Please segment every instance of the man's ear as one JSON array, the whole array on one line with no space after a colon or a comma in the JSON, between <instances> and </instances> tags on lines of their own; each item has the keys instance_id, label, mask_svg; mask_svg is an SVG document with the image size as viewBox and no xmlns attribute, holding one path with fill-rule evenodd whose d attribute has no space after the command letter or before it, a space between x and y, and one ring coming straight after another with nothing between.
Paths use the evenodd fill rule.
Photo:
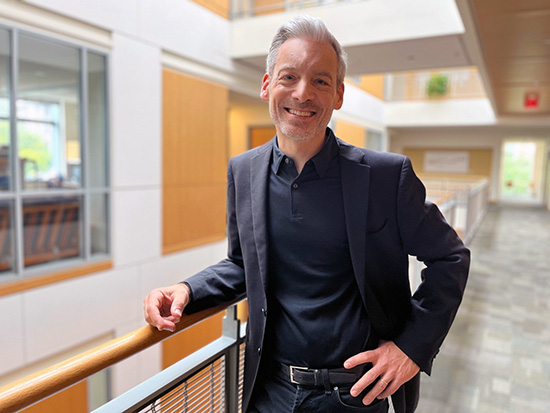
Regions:
<instances>
[{"instance_id":1,"label":"man's ear","mask_svg":"<svg viewBox=\"0 0 550 413\"><path fill-rule=\"evenodd\" d=\"M334 107L335 110L339 110L342 106L343 102L344 88L344 82L342 82L338 88L337 91L337 98Z\"/></svg>"},{"instance_id":2,"label":"man's ear","mask_svg":"<svg viewBox=\"0 0 550 413\"><path fill-rule=\"evenodd\" d=\"M266 73L263 78L262 83L260 95L263 101L269 101L269 90L270 78L268 74Z\"/></svg>"}]
</instances>

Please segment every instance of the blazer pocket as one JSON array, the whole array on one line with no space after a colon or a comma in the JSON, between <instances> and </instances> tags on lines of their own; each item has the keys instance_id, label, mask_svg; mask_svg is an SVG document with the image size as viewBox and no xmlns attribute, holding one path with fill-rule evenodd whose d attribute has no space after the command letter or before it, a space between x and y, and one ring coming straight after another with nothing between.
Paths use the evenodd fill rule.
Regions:
<instances>
[{"instance_id":1,"label":"blazer pocket","mask_svg":"<svg viewBox=\"0 0 550 413\"><path fill-rule=\"evenodd\" d=\"M367 227L366 232L367 235L374 235L382 231L383 231L386 226L388 220L387 218L382 221L382 222L378 221L378 222L367 223Z\"/></svg>"}]
</instances>

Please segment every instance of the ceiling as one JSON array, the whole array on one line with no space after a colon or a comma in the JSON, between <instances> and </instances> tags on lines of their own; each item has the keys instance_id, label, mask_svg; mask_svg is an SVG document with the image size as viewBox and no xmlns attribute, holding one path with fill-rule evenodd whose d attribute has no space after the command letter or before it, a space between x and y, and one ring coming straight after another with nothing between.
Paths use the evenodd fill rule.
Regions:
<instances>
[{"instance_id":1,"label":"ceiling","mask_svg":"<svg viewBox=\"0 0 550 413\"><path fill-rule=\"evenodd\" d=\"M498 118L509 120L530 122L535 120L540 124L550 122L550 0L455 0L464 24L464 32L443 36L412 38L407 40L344 45L349 57L348 75L413 71L470 66L477 66L486 87L486 91ZM238 58L240 63L262 74L265 66L265 54ZM537 107L525 108L526 94L535 94Z\"/></svg>"},{"instance_id":2,"label":"ceiling","mask_svg":"<svg viewBox=\"0 0 550 413\"><path fill-rule=\"evenodd\" d=\"M469 0L487 71L493 91L495 105L499 116L541 117L550 115L550 0ZM531 93L538 99L538 107L525 108L526 95Z\"/></svg>"}]
</instances>

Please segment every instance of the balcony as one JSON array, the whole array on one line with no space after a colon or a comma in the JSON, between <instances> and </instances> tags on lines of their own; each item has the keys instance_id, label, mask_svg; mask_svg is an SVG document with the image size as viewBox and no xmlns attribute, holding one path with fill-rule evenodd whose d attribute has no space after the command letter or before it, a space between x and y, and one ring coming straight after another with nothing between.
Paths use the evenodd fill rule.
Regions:
<instances>
[{"instance_id":1,"label":"balcony","mask_svg":"<svg viewBox=\"0 0 550 413\"><path fill-rule=\"evenodd\" d=\"M387 101L393 102L410 101L433 100L460 99L478 99L487 98L481 78L476 68L458 68L454 69L388 74L386 81L386 92L385 97Z\"/></svg>"}]
</instances>

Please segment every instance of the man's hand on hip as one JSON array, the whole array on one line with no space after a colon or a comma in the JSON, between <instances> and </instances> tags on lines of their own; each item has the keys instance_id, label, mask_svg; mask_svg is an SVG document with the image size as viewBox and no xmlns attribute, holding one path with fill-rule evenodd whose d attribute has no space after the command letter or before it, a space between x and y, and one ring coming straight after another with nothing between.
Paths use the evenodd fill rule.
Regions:
<instances>
[{"instance_id":1,"label":"man's hand on hip","mask_svg":"<svg viewBox=\"0 0 550 413\"><path fill-rule=\"evenodd\" d=\"M363 390L377 379L379 380L375 385L366 395L363 399L363 403L367 405L371 404L376 398L381 399L387 398L397 391L403 384L413 378L420 370L418 366L398 347L392 341L382 342L377 349L360 353L346 360L344 364L344 368L352 368L358 365L368 363L372 363L373 367L357 381L350 391L351 395L355 397L359 395Z\"/></svg>"},{"instance_id":2,"label":"man's hand on hip","mask_svg":"<svg viewBox=\"0 0 550 413\"><path fill-rule=\"evenodd\" d=\"M171 286L153 290L149 294L144 300L144 312L145 320L151 325L161 331L166 330L171 331L175 331L176 325L180 320L183 310L190 300L190 291L188 286L180 283Z\"/></svg>"}]
</instances>

